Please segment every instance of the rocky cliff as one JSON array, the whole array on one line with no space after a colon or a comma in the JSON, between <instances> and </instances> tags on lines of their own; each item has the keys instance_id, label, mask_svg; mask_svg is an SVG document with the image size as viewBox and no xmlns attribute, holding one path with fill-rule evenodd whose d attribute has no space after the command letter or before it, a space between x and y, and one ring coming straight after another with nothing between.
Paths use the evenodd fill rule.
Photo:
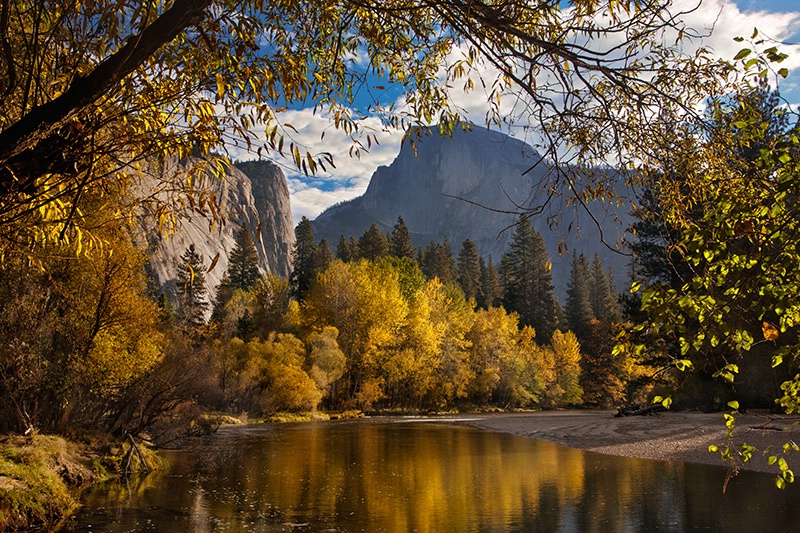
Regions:
<instances>
[{"instance_id":1,"label":"rocky cliff","mask_svg":"<svg viewBox=\"0 0 800 533\"><path fill-rule=\"evenodd\" d=\"M288 188L283 172L272 162L256 161L227 168L221 180L207 171L193 177L191 186L196 192L195 197L213 198L224 222L220 223L192 208L182 209L178 228L170 235L159 235L155 212L145 213L140 220L150 256L150 269L155 282L169 292L174 285L180 257L191 243L203 257L206 267L210 266L214 258L219 256L215 265L206 275L208 295L210 301L228 266L228 257L235 244L234 234L244 225L252 232L259 259L259 267L263 273L274 273L288 278L291 262L291 252L295 240ZM168 200L169 193L158 185L182 175L189 166L195 164L197 160L183 161L172 160L150 170L150 177L143 179L143 194L154 195L162 200Z\"/></svg>"},{"instance_id":2,"label":"rocky cliff","mask_svg":"<svg viewBox=\"0 0 800 533\"><path fill-rule=\"evenodd\" d=\"M542 205L547 197L545 190L550 170L535 150L527 144L500 133L477 127L467 132L457 131L452 138L429 133L407 136L397 157L390 166L377 168L364 195L326 210L312 223L317 239L326 238L334 247L341 234L359 236L373 223L385 232L390 232L399 215L404 218L416 246L423 246L431 240L441 242L447 237L456 256L464 239L475 241L481 256L492 256L497 265L513 232L514 212ZM626 280L626 258L602 244L599 230L585 210L568 207L565 201L553 197L541 213L531 219L534 228L543 235L553 262L553 275L557 293L563 299L567 285L571 255L564 250L582 252L591 259L596 251L605 265L613 270L618 282ZM606 240L613 245L624 232L628 219L625 213L609 211L607 207L594 205L591 210L600 223Z\"/></svg>"}]
</instances>

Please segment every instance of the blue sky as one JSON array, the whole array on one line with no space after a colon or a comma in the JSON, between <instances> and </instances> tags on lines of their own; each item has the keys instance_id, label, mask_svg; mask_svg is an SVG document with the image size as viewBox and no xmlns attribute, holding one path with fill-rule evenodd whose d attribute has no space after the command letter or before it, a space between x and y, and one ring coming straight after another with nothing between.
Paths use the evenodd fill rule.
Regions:
<instances>
[{"instance_id":1,"label":"blue sky","mask_svg":"<svg viewBox=\"0 0 800 533\"><path fill-rule=\"evenodd\" d=\"M334 155L336 167L328 172L309 178L299 175L289 161L276 161L284 167L292 196L292 208L295 224L304 216L313 219L326 208L334 204L363 194L373 173L378 166L390 164L399 151L402 132L384 132L379 118L368 117L364 124L378 132L379 145L372 148L358 159L348 157L351 142L346 136L338 132L326 118L313 113L311 109L294 108L283 112L281 119L292 124L298 133L292 139L314 152L328 151ZM790 75L780 83L781 94L792 104L800 107L800 17L800 3L796 0L704 0L690 16L686 24L700 30L714 31L702 43L722 58L731 59L743 45L732 40L736 36L749 37L757 26L762 37L774 38L781 50L789 54L790 58L781 65L789 69ZM486 105L477 94L464 97L459 103L469 110L474 122L483 123ZM254 159L253 155L233 150L230 155L239 160ZM672 0L678 7L695 6L698 0ZM396 98L396 93L381 97L384 102ZM324 131L324 142L320 139Z\"/></svg>"}]
</instances>

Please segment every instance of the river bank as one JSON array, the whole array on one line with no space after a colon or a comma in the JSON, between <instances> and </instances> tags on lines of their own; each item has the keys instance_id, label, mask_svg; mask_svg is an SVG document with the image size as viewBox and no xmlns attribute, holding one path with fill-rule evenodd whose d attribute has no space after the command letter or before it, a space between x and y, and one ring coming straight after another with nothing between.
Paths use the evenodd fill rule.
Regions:
<instances>
[{"instance_id":1,"label":"river bank","mask_svg":"<svg viewBox=\"0 0 800 533\"><path fill-rule=\"evenodd\" d=\"M709 445L723 447L727 436L724 415L719 413L679 412L661 412L646 416L614 417L615 411L556 411L550 412L491 415L478 415L459 418L461 422L485 429L556 442L572 448L618 456L719 465L725 465L718 453L709 452ZM783 445L788 442L800 442L800 417L756 412L737 415L732 444L746 443L757 448L751 460L744 463L736 459L741 469L766 472L777 472L777 466L767 464L769 455L785 457L790 467L800 470L800 452L790 452L784 455Z\"/></svg>"},{"instance_id":2,"label":"river bank","mask_svg":"<svg viewBox=\"0 0 800 533\"><path fill-rule=\"evenodd\" d=\"M142 445L131 446L132 441L117 442L104 435L85 436L74 440L68 440L60 436L35 434L29 437L15 436L0 436L0 531L22 530L34 527L48 527L73 512L79 505L78 496L81 489L99 481L124 475L125 471L153 470L165 467L163 460L153 451Z\"/></svg>"}]
</instances>

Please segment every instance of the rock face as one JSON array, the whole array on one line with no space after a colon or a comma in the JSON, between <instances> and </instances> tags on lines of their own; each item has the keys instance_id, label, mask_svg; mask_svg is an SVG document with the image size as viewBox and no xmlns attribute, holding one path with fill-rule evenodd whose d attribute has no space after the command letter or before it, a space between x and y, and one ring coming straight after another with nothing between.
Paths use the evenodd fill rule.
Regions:
<instances>
[{"instance_id":1,"label":"rock face","mask_svg":"<svg viewBox=\"0 0 800 533\"><path fill-rule=\"evenodd\" d=\"M269 271L288 278L292 268L291 255L295 243L294 225L291 213L290 196L285 175L277 165L268 161L250 161L236 164L236 168L242 171L250 180L255 209L261 223L260 239Z\"/></svg>"},{"instance_id":2,"label":"rock face","mask_svg":"<svg viewBox=\"0 0 800 533\"><path fill-rule=\"evenodd\" d=\"M218 254L217 262L211 270L205 274L210 302L227 269L229 256L235 244L235 234L243 225L252 232L259 259L259 267L262 272L288 277L291 263L291 252L295 240L288 188L283 172L274 163L262 161L245 163L227 169L222 180L206 172L194 177L192 187L203 196L215 199L224 224L214 223L210 217L190 208L182 210L179 228L170 236L159 236L154 213L146 213L140 220L150 256L150 270L155 283L168 293L173 290L180 257L190 244L194 244L196 251L202 255L207 269ZM153 194L163 200L167 198L166 193L156 189L157 185L182 172L197 161L180 162L173 159L152 172L153 176L144 180L142 194Z\"/></svg>"},{"instance_id":3,"label":"rock face","mask_svg":"<svg viewBox=\"0 0 800 533\"><path fill-rule=\"evenodd\" d=\"M410 134L404 141L399 155L389 167L381 167L376 170L364 195L325 210L313 223L316 239L326 238L331 243L337 243L341 235L359 237L373 222L384 232L390 232L398 216L402 216L417 247L424 246L431 240L440 242L447 238L456 256L465 238L475 242L481 256L492 256L497 265L513 233L514 212L542 205L547 197L543 191L550 171L537 152L529 145L500 133L480 128L467 132L457 131L451 138L424 131L419 137ZM565 296L572 252L583 253L591 260L596 251L607 268L611 268L618 283L626 280L626 257L610 249L601 242L600 232L591 218L584 210L566 206L562 200L551 199L540 214L531 218L532 226L543 235L553 263L553 276L557 294L562 300ZM592 213L599 220L606 241L613 246L629 223L627 214L610 212L605 207L593 206Z\"/></svg>"}]
</instances>

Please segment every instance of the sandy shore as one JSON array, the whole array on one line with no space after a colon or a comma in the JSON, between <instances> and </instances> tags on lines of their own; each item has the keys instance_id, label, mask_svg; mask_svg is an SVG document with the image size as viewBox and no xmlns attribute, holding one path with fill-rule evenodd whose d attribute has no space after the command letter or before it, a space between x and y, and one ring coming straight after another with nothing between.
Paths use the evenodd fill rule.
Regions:
<instances>
[{"instance_id":1,"label":"sandy shore","mask_svg":"<svg viewBox=\"0 0 800 533\"><path fill-rule=\"evenodd\" d=\"M475 415L461 421L481 428L544 440L554 441L573 448L620 456L723 465L719 454L707 451L710 444L722 447L726 438L725 421L721 413L708 414L695 412L664 412L646 416L614 417L615 411L558 411L526 414ZM742 469L775 472L777 467L766 464L768 455L783 455L783 444L790 441L800 442L800 418L766 413L737 414L734 443L745 443L759 448L751 460L741 465ZM786 456L790 466L800 475L800 451Z\"/></svg>"}]
</instances>

